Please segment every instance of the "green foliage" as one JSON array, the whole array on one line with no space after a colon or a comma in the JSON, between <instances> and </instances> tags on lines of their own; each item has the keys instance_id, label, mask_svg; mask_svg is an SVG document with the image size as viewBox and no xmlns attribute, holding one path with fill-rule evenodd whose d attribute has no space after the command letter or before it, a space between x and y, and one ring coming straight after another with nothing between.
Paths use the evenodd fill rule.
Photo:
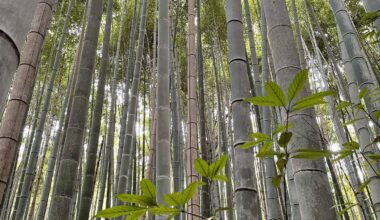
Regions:
<instances>
[{"instance_id":1,"label":"green foliage","mask_svg":"<svg viewBox=\"0 0 380 220\"><path fill-rule=\"evenodd\" d=\"M278 107L282 107L288 112L294 112L314 107L315 105L325 104L324 98L336 94L332 91L326 91L318 92L314 94L302 98L293 103L294 99L298 96L304 87L308 78L308 70L302 70L295 76L288 89L288 101L286 98L284 92L279 85L274 82L266 82L265 89L267 96L258 96L245 99L245 101L255 105L261 106Z\"/></svg>"},{"instance_id":2,"label":"green foliage","mask_svg":"<svg viewBox=\"0 0 380 220\"><path fill-rule=\"evenodd\" d=\"M292 127L294 126L290 123L286 124L288 125L281 125L275 128L272 132L272 134L273 136L283 132L287 130L288 129L294 128Z\"/></svg>"},{"instance_id":3,"label":"green foliage","mask_svg":"<svg viewBox=\"0 0 380 220\"><path fill-rule=\"evenodd\" d=\"M368 25L372 23L377 19L380 17L380 12L376 12L378 11L374 12L368 12L364 13L364 15L362 17L362 22L364 25Z\"/></svg>"},{"instance_id":4,"label":"green foliage","mask_svg":"<svg viewBox=\"0 0 380 220\"><path fill-rule=\"evenodd\" d=\"M378 176L373 176L369 178L361 184L359 188L359 192L364 192L365 188L370 184L370 182L376 179L380 179L379 178Z\"/></svg>"},{"instance_id":5,"label":"green foliage","mask_svg":"<svg viewBox=\"0 0 380 220\"><path fill-rule=\"evenodd\" d=\"M187 202L191 200L192 197L196 194L198 187L204 185L204 183L200 181L196 182L191 183L187 188L186 188L181 192L177 192L165 195L164 196L163 198L166 203L171 206L173 206L179 208L186 204Z\"/></svg>"},{"instance_id":6,"label":"green foliage","mask_svg":"<svg viewBox=\"0 0 380 220\"><path fill-rule=\"evenodd\" d=\"M365 87L365 88L361 90L359 94L359 98L362 99L367 95L369 91L368 87Z\"/></svg>"},{"instance_id":7,"label":"green foliage","mask_svg":"<svg viewBox=\"0 0 380 220\"><path fill-rule=\"evenodd\" d=\"M280 187L281 181L283 178L283 176L282 175L278 175L272 179L272 184L276 187L278 187L276 188Z\"/></svg>"},{"instance_id":8,"label":"green foliage","mask_svg":"<svg viewBox=\"0 0 380 220\"><path fill-rule=\"evenodd\" d=\"M170 193L163 196L164 204L156 203L156 196L157 192L156 187L149 179L142 179L140 184L142 195L130 194L120 194L115 197L123 202L128 203L133 205L124 205L112 207L98 212L95 217L104 218L114 218L127 215L126 220L137 220L143 216L148 212L154 215L162 215L167 216L167 219L171 219L182 212L192 215L184 210L184 205L189 202L196 193L199 187L205 184L201 181L197 181L189 184L183 191L179 192ZM210 181L228 181L228 179L222 172L228 160L227 155L222 155L220 158L209 165L207 162L200 158L195 161L195 169L203 176L209 178ZM227 210L231 208L219 208L216 212ZM208 219L215 219L212 217Z\"/></svg>"},{"instance_id":9,"label":"green foliage","mask_svg":"<svg viewBox=\"0 0 380 220\"><path fill-rule=\"evenodd\" d=\"M295 97L301 92L308 78L308 72L307 70L303 70L298 74L296 75L294 79L290 85L288 89L288 98L289 102L292 102Z\"/></svg>"},{"instance_id":10,"label":"green foliage","mask_svg":"<svg viewBox=\"0 0 380 220\"><path fill-rule=\"evenodd\" d=\"M341 216L352 208L358 205L357 203L348 203L344 204L346 206L346 208L338 212L338 216Z\"/></svg>"},{"instance_id":11,"label":"green foliage","mask_svg":"<svg viewBox=\"0 0 380 220\"><path fill-rule=\"evenodd\" d=\"M222 155L220 158L209 165L206 161L200 158L196 159L194 163L195 168L197 171L201 176L209 178L211 181L216 180L226 181L229 179L222 174L221 173L225 166L228 160L228 159L227 155Z\"/></svg>"},{"instance_id":12,"label":"green foliage","mask_svg":"<svg viewBox=\"0 0 380 220\"><path fill-rule=\"evenodd\" d=\"M347 101L343 101L339 102L339 104L334 108L338 111L339 111L344 109L350 106L351 106L352 103Z\"/></svg>"},{"instance_id":13,"label":"green foliage","mask_svg":"<svg viewBox=\"0 0 380 220\"><path fill-rule=\"evenodd\" d=\"M294 78L289 86L286 99L284 92L279 85L274 82L269 82L265 84L266 96L260 96L248 98L245 101L258 106L280 107L284 109L287 115L286 118L286 124L278 126L272 131L272 135L270 137L268 134L256 133L251 134L252 140L245 143L240 147L243 149L247 149L255 146L262 145L262 146L256 156L259 157L277 157L276 166L279 172L278 176L273 178L272 182L275 187L279 187L283 178L290 153L287 152L287 148L294 134L288 130L293 127L288 120L290 113L311 108L317 105L326 104L324 98L336 94L332 91L326 91L318 92L308 96L296 99L304 88L308 79L308 70L301 70ZM297 159L318 159L331 156L334 154L330 151L311 149L301 149L294 153L293 153L291 157ZM280 134L277 142L280 147L280 150L275 150L274 145L277 134Z\"/></svg>"},{"instance_id":14,"label":"green foliage","mask_svg":"<svg viewBox=\"0 0 380 220\"><path fill-rule=\"evenodd\" d=\"M288 144L290 141L292 137L292 132L288 132L287 131L283 132L280 136L280 138L278 142L281 147L285 148Z\"/></svg>"},{"instance_id":15,"label":"green foliage","mask_svg":"<svg viewBox=\"0 0 380 220\"><path fill-rule=\"evenodd\" d=\"M274 82L270 81L266 83L265 88L267 94L267 98L274 101L276 104L276 105L285 107L286 105L286 98L284 93L280 86Z\"/></svg>"}]
</instances>

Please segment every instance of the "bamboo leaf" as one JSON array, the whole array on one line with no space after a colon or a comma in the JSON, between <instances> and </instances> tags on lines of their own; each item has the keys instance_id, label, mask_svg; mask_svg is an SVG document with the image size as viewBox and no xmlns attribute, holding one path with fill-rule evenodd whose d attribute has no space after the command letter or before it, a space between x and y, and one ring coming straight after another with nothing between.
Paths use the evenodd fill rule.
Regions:
<instances>
[{"instance_id":1,"label":"bamboo leaf","mask_svg":"<svg viewBox=\"0 0 380 220\"><path fill-rule=\"evenodd\" d=\"M181 194L182 199L182 204L186 204L187 202L191 200L192 197L196 194L198 187L204 185L204 183L200 181L199 181L191 183Z\"/></svg>"},{"instance_id":2,"label":"bamboo leaf","mask_svg":"<svg viewBox=\"0 0 380 220\"><path fill-rule=\"evenodd\" d=\"M272 182L273 186L277 187L276 188L280 187L281 182L283 177L282 175L278 175L272 178Z\"/></svg>"},{"instance_id":3,"label":"bamboo leaf","mask_svg":"<svg viewBox=\"0 0 380 220\"><path fill-rule=\"evenodd\" d=\"M222 171L226 164L228 160L228 156L226 155L222 155L219 159L211 164L209 168L209 176L211 179L215 177L220 171Z\"/></svg>"},{"instance_id":4,"label":"bamboo leaf","mask_svg":"<svg viewBox=\"0 0 380 220\"><path fill-rule=\"evenodd\" d=\"M281 103L276 103L275 101L268 97L258 96L255 97L251 97L244 100L254 105L261 106L265 106L272 107L281 106Z\"/></svg>"},{"instance_id":5,"label":"bamboo leaf","mask_svg":"<svg viewBox=\"0 0 380 220\"><path fill-rule=\"evenodd\" d=\"M284 94L284 93L279 85L274 82L269 81L269 82L266 83L265 87L267 94L267 96L273 99L276 103L280 104L280 106L286 107L286 98Z\"/></svg>"},{"instance_id":6,"label":"bamboo leaf","mask_svg":"<svg viewBox=\"0 0 380 220\"><path fill-rule=\"evenodd\" d=\"M272 134L273 136L279 133L286 131L288 129L289 129L293 128L293 124L289 123L288 125L281 125L275 128L272 132Z\"/></svg>"},{"instance_id":7,"label":"bamboo leaf","mask_svg":"<svg viewBox=\"0 0 380 220\"><path fill-rule=\"evenodd\" d=\"M218 180L226 182L228 182L228 180L227 176L223 175L217 175L212 178L214 180Z\"/></svg>"},{"instance_id":8,"label":"bamboo leaf","mask_svg":"<svg viewBox=\"0 0 380 220\"><path fill-rule=\"evenodd\" d=\"M338 152L338 157L334 159L334 163L336 161L338 161L345 158L350 155L354 153L356 151L350 150L343 150Z\"/></svg>"},{"instance_id":9,"label":"bamboo leaf","mask_svg":"<svg viewBox=\"0 0 380 220\"><path fill-rule=\"evenodd\" d=\"M204 183L200 181L199 181L191 183L186 189L185 189L181 192L177 192L164 195L163 200L164 198L165 203L171 206L178 207L185 205L195 194L197 190L198 186L204 185Z\"/></svg>"},{"instance_id":10,"label":"bamboo leaf","mask_svg":"<svg viewBox=\"0 0 380 220\"><path fill-rule=\"evenodd\" d=\"M255 141L251 142L247 142L241 145L240 148L243 149L248 149L252 147L255 147L262 143L264 141Z\"/></svg>"},{"instance_id":11,"label":"bamboo leaf","mask_svg":"<svg viewBox=\"0 0 380 220\"><path fill-rule=\"evenodd\" d=\"M273 141L271 140L267 142L266 142L262 148L261 148L257 154L257 157L271 157L279 154L277 153L279 152L275 152L273 149Z\"/></svg>"},{"instance_id":12,"label":"bamboo leaf","mask_svg":"<svg viewBox=\"0 0 380 220\"><path fill-rule=\"evenodd\" d=\"M300 149L294 154L296 155L291 156L291 158L304 159L318 159L332 156L334 154L330 151L326 150L305 149Z\"/></svg>"},{"instance_id":13,"label":"bamboo leaf","mask_svg":"<svg viewBox=\"0 0 380 220\"><path fill-rule=\"evenodd\" d=\"M142 179L140 183L141 191L142 191L144 196L146 196L152 200L152 201L156 201L156 188L154 184L148 179Z\"/></svg>"},{"instance_id":14,"label":"bamboo leaf","mask_svg":"<svg viewBox=\"0 0 380 220\"><path fill-rule=\"evenodd\" d=\"M200 175L205 177L209 177L209 166L206 161L200 158L199 158L195 160L194 165L195 168Z\"/></svg>"},{"instance_id":15,"label":"bamboo leaf","mask_svg":"<svg viewBox=\"0 0 380 220\"><path fill-rule=\"evenodd\" d=\"M111 208L106 209L98 212L95 217L104 218L113 218L122 216L135 212L141 211L145 211L148 209L144 207L130 206L120 205L122 206L115 206Z\"/></svg>"},{"instance_id":16,"label":"bamboo leaf","mask_svg":"<svg viewBox=\"0 0 380 220\"><path fill-rule=\"evenodd\" d=\"M338 111L341 110L350 106L352 104L350 102L346 101L342 101L334 108Z\"/></svg>"},{"instance_id":17,"label":"bamboo leaf","mask_svg":"<svg viewBox=\"0 0 380 220\"><path fill-rule=\"evenodd\" d=\"M167 194L163 196L163 201L164 199L165 203L171 206L179 207L180 206L184 205L182 197L181 192L174 192L176 193Z\"/></svg>"},{"instance_id":18,"label":"bamboo leaf","mask_svg":"<svg viewBox=\"0 0 380 220\"><path fill-rule=\"evenodd\" d=\"M338 212L338 216L342 216L342 215L352 208L358 205L359 204L351 204L349 205L344 209Z\"/></svg>"},{"instance_id":19,"label":"bamboo leaf","mask_svg":"<svg viewBox=\"0 0 380 220\"><path fill-rule=\"evenodd\" d=\"M365 156L370 159L376 161L380 161L380 154L366 154Z\"/></svg>"},{"instance_id":20,"label":"bamboo leaf","mask_svg":"<svg viewBox=\"0 0 380 220\"><path fill-rule=\"evenodd\" d=\"M151 214L160 215L169 215L173 216L177 215L181 212L180 210L176 208L172 208L161 205L159 205L159 206L151 208L150 210L149 208L149 212L153 213Z\"/></svg>"},{"instance_id":21,"label":"bamboo leaf","mask_svg":"<svg viewBox=\"0 0 380 220\"><path fill-rule=\"evenodd\" d=\"M297 105L301 105L297 108L303 107L301 108L302 109L309 108L315 105L320 104L325 104L323 103L322 102L324 97L325 98L327 96L334 95L335 93L336 92L330 90L328 91L324 91L315 93L309 96L303 98L299 100L293 105L292 112L299 110L301 110L299 109L294 109ZM314 104L311 106L309 105Z\"/></svg>"},{"instance_id":22,"label":"bamboo leaf","mask_svg":"<svg viewBox=\"0 0 380 220\"><path fill-rule=\"evenodd\" d=\"M276 165L279 171L282 173L286 165L287 161L287 159L286 161L283 157L282 159L277 160Z\"/></svg>"},{"instance_id":23,"label":"bamboo leaf","mask_svg":"<svg viewBox=\"0 0 380 220\"><path fill-rule=\"evenodd\" d=\"M377 120L379 120L380 116L380 110L375 111L375 114L374 115Z\"/></svg>"},{"instance_id":24,"label":"bamboo leaf","mask_svg":"<svg viewBox=\"0 0 380 220\"><path fill-rule=\"evenodd\" d=\"M259 132L255 132L257 133L253 133L249 135L257 141L266 141L272 139L267 135Z\"/></svg>"},{"instance_id":25,"label":"bamboo leaf","mask_svg":"<svg viewBox=\"0 0 380 220\"><path fill-rule=\"evenodd\" d=\"M357 142L353 141L349 142L347 142L343 144L344 148L350 150L358 150L360 146Z\"/></svg>"},{"instance_id":26,"label":"bamboo leaf","mask_svg":"<svg viewBox=\"0 0 380 220\"><path fill-rule=\"evenodd\" d=\"M281 134L278 142L281 147L285 148L288 144L290 141L292 137L292 132L285 132L281 133Z\"/></svg>"},{"instance_id":27,"label":"bamboo leaf","mask_svg":"<svg viewBox=\"0 0 380 220\"><path fill-rule=\"evenodd\" d=\"M322 99L320 98L318 99L300 100L293 105L291 109L291 112L295 112L297 111L306 109L314 107L315 105L319 105L327 103Z\"/></svg>"},{"instance_id":28,"label":"bamboo leaf","mask_svg":"<svg viewBox=\"0 0 380 220\"><path fill-rule=\"evenodd\" d=\"M126 220L139 220L144 214L145 216L146 211L145 210L143 211L138 211L128 214L127 218L124 219Z\"/></svg>"},{"instance_id":29,"label":"bamboo leaf","mask_svg":"<svg viewBox=\"0 0 380 220\"><path fill-rule=\"evenodd\" d=\"M363 182L359 188L359 192L363 192L364 190L370 183L372 181L375 179L379 179L379 177L377 176L373 176L367 179L367 180Z\"/></svg>"},{"instance_id":30,"label":"bamboo leaf","mask_svg":"<svg viewBox=\"0 0 380 220\"><path fill-rule=\"evenodd\" d=\"M301 71L295 76L288 89L288 99L290 103L302 90L308 78L308 70L306 69Z\"/></svg>"},{"instance_id":31,"label":"bamboo leaf","mask_svg":"<svg viewBox=\"0 0 380 220\"><path fill-rule=\"evenodd\" d=\"M359 98L362 99L367 95L369 91L368 87L365 87L365 88L361 90L359 94Z\"/></svg>"},{"instance_id":32,"label":"bamboo leaf","mask_svg":"<svg viewBox=\"0 0 380 220\"><path fill-rule=\"evenodd\" d=\"M368 25L372 23L378 18L380 17L380 12L375 11L373 12L368 12L364 13L362 17L362 22L365 24L363 25Z\"/></svg>"},{"instance_id":33,"label":"bamboo leaf","mask_svg":"<svg viewBox=\"0 0 380 220\"><path fill-rule=\"evenodd\" d=\"M355 123L355 122L359 121L363 119L366 119L366 117L362 117L362 118L353 119L348 121L345 123L344 122L344 126L350 125Z\"/></svg>"}]
</instances>

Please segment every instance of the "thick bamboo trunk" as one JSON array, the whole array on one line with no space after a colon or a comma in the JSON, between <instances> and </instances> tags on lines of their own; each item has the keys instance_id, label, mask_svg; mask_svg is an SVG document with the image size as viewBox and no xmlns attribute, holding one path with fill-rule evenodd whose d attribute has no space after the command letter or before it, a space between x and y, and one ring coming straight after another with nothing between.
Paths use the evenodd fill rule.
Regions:
<instances>
[{"instance_id":1,"label":"thick bamboo trunk","mask_svg":"<svg viewBox=\"0 0 380 220\"><path fill-rule=\"evenodd\" d=\"M30 29L31 21L33 17L35 8L36 8L38 0L2 0L0 3L0 51L4 51L0 55L0 119L6 106L6 101L8 96L10 87L12 84L13 77L20 60L20 56L27 34Z\"/></svg>"},{"instance_id":2,"label":"thick bamboo trunk","mask_svg":"<svg viewBox=\"0 0 380 220\"><path fill-rule=\"evenodd\" d=\"M186 158L187 184L200 180L194 167L194 162L198 157L198 109L197 86L197 60L195 40L195 0L188 0L188 21L187 44L187 113L187 135ZM199 215L200 213L200 197L198 193L188 202L187 207L187 211L194 214ZM187 214L187 218L190 220L199 218Z\"/></svg>"},{"instance_id":3,"label":"thick bamboo trunk","mask_svg":"<svg viewBox=\"0 0 380 220\"><path fill-rule=\"evenodd\" d=\"M273 178L277 177L277 172L275 162L273 157L268 158L263 159L265 170L264 174L265 176L265 185L267 218L274 220L283 219L281 209L279 197L278 192L272 182ZM262 10L261 18L262 44L262 81L263 85L270 80L269 74L268 53L267 28L266 20L264 11ZM271 124L271 111L270 107L262 107L262 123L263 133L270 136L272 131ZM266 91L264 86L261 86L263 96L267 95Z\"/></svg>"},{"instance_id":4,"label":"thick bamboo trunk","mask_svg":"<svg viewBox=\"0 0 380 220\"><path fill-rule=\"evenodd\" d=\"M74 198L75 182L78 170L79 162L85 131L85 126L87 119L87 111L89 104L89 98L91 90L91 82L95 63L97 44L99 33L103 2L102 0L92 0L90 5L88 22L84 38L83 49L81 55L79 67L79 72L75 88L71 110L60 163L58 173L56 185L52 201L49 215L49 219L68 219L70 212L70 206Z\"/></svg>"},{"instance_id":5,"label":"thick bamboo trunk","mask_svg":"<svg viewBox=\"0 0 380 220\"><path fill-rule=\"evenodd\" d=\"M242 10L240 1L228 0L226 5L227 25L228 47L228 58L231 82L231 103L233 121L234 135L233 149L235 157L233 161L234 169L234 184L235 182L234 192L236 216L237 219L258 219L260 214L258 207L258 196L256 184L255 171L253 160L253 153L252 149L248 150L241 150L239 146L249 140L249 135L252 131L250 116L250 106L246 103L242 101L250 96L249 91L248 75L246 65L246 61L243 33Z\"/></svg>"},{"instance_id":6,"label":"thick bamboo trunk","mask_svg":"<svg viewBox=\"0 0 380 220\"><path fill-rule=\"evenodd\" d=\"M157 196L157 201L163 204L163 196L171 192L170 165L171 167L170 141L170 104L169 97L170 93L169 88L169 60L170 56L169 49L170 30L169 28L170 24L169 15L169 4L168 0L160 0L159 3L158 30L158 55L157 90L157 128L156 130L157 134L156 139L157 143L155 160L156 162L156 174ZM160 220L166 219L164 216L159 216L155 219Z\"/></svg>"},{"instance_id":7,"label":"thick bamboo trunk","mask_svg":"<svg viewBox=\"0 0 380 220\"><path fill-rule=\"evenodd\" d=\"M24 181L22 185L21 195L19 203L17 208L16 219L22 219L26 211L28 206L27 202L28 198L33 182L35 176L35 172L38 160L38 157L41 146L42 138L45 126L45 122L47 117L56 76L58 71L58 68L65 39L66 34L68 27L68 23L70 19L72 9L75 1L71 0L68 7L64 24L62 30L62 34L58 46L54 61L53 68L51 73L50 80L43 106L39 119L38 124L29 159L26 172Z\"/></svg>"},{"instance_id":8,"label":"thick bamboo trunk","mask_svg":"<svg viewBox=\"0 0 380 220\"><path fill-rule=\"evenodd\" d=\"M353 76L358 87L361 92L364 88L369 88L369 94L375 94L376 85L371 75L371 71L367 62L366 56L361 45L357 32L354 26L350 16L348 13L344 3L342 0L329 0L330 5L336 20L337 27L341 33L343 46L346 48L347 57L352 64ZM374 115L379 108L379 102L376 100L379 96L373 96L371 97L367 95L364 99L368 111L373 118L377 118ZM375 125L376 132L380 134L380 128ZM380 214L380 202L379 204L379 216Z\"/></svg>"},{"instance_id":9,"label":"thick bamboo trunk","mask_svg":"<svg viewBox=\"0 0 380 220\"><path fill-rule=\"evenodd\" d=\"M108 5L105 29L104 32L102 54L102 58L97 89L95 106L92 119L90 136L88 148L86 154L86 160L84 177L83 182L84 182L83 187L80 198L79 205L79 210L78 219L88 219L94 190L95 178L95 167L96 161L99 142L100 131L101 121L103 110L106 76L108 72L109 68L109 47L111 28L113 9L113 0L108 0Z\"/></svg>"},{"instance_id":10,"label":"thick bamboo trunk","mask_svg":"<svg viewBox=\"0 0 380 220\"><path fill-rule=\"evenodd\" d=\"M132 155L134 153L133 148L133 144L135 137L135 126L137 117L138 93L138 88L140 84L141 72L141 65L143 53L145 34L146 17L147 5L147 0L143 0L141 7L141 15L139 29L138 42L138 46L136 55L136 59L134 67L134 74L131 90L131 95L129 103L128 110L126 130L126 134L125 143L123 149L121 162L120 169L120 176L118 181L117 194L126 193L126 191L129 191L132 175L133 160ZM121 204L118 200L116 204Z\"/></svg>"},{"instance_id":11,"label":"thick bamboo trunk","mask_svg":"<svg viewBox=\"0 0 380 220\"><path fill-rule=\"evenodd\" d=\"M294 175L295 185L297 192L301 216L302 219L336 219L336 214L332 207L334 204L329 184L324 161L321 159L317 160L291 159L286 167L292 166ZM276 78L283 90L287 91L290 83L297 73L301 70L299 58L294 40L287 8L284 0L274 0L272 1L263 1L268 27L269 40L273 55ZM314 109L308 109L301 112L303 114L291 114L290 122L294 124L293 133L293 141L291 141L289 150L290 156L300 148L318 149L322 149L318 135L314 135L317 128ZM309 92L307 87L300 92L300 97L305 97ZM311 180L314 184L308 184Z\"/></svg>"},{"instance_id":12,"label":"thick bamboo trunk","mask_svg":"<svg viewBox=\"0 0 380 220\"><path fill-rule=\"evenodd\" d=\"M3 198L10 174L11 169L14 162L17 149L21 136L28 110L28 105L30 102L34 87L34 83L36 78L37 63L41 54L44 38L49 26L52 15L52 11L55 4L55 0L40 0L37 6L32 23L31 30L27 36L23 53L15 78L12 89L2 121L0 129L0 196L0 205L2 202Z\"/></svg>"}]
</instances>

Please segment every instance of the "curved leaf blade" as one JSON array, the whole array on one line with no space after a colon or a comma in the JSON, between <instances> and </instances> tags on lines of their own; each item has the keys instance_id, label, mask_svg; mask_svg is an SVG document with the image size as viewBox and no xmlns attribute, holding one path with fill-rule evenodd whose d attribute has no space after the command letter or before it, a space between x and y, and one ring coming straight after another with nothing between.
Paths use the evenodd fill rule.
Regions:
<instances>
[{"instance_id":1,"label":"curved leaf blade","mask_svg":"<svg viewBox=\"0 0 380 220\"><path fill-rule=\"evenodd\" d=\"M286 98L284 93L280 86L274 82L270 81L266 83L265 88L267 95L270 99L277 103L281 106L286 107Z\"/></svg>"},{"instance_id":2,"label":"curved leaf blade","mask_svg":"<svg viewBox=\"0 0 380 220\"><path fill-rule=\"evenodd\" d=\"M194 165L194 166L196 170L201 176L205 177L209 177L209 166L206 161L200 158L199 158L195 160Z\"/></svg>"},{"instance_id":3,"label":"curved leaf blade","mask_svg":"<svg viewBox=\"0 0 380 220\"><path fill-rule=\"evenodd\" d=\"M140 183L141 191L144 193L142 194L148 197L154 201L156 200L156 186L148 179L142 179Z\"/></svg>"},{"instance_id":4,"label":"curved leaf blade","mask_svg":"<svg viewBox=\"0 0 380 220\"><path fill-rule=\"evenodd\" d=\"M302 90L308 78L308 70L306 69L301 71L295 76L288 89L288 99L290 103Z\"/></svg>"}]
</instances>

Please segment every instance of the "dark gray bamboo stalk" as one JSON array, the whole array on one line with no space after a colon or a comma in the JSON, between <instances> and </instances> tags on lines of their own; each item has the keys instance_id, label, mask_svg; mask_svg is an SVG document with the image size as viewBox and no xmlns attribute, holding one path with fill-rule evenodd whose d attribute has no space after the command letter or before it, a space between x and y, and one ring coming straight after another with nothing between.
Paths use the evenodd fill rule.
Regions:
<instances>
[{"instance_id":1,"label":"dark gray bamboo stalk","mask_svg":"<svg viewBox=\"0 0 380 220\"><path fill-rule=\"evenodd\" d=\"M157 144L155 157L156 169L157 200L157 201L161 203L163 202L163 195L170 193L171 189L170 172L171 161L170 150L170 106L169 97L170 93L169 88L169 52L170 32L169 25L170 27L169 14L169 5L168 0L160 0L159 3L158 30L158 62L157 85L157 130L156 142ZM166 219L164 216L160 216L155 219L160 220Z\"/></svg>"},{"instance_id":2,"label":"dark gray bamboo stalk","mask_svg":"<svg viewBox=\"0 0 380 220\"><path fill-rule=\"evenodd\" d=\"M103 2L102 0L92 0L90 4L88 24L85 33L83 46L83 50L81 54L80 64L78 78L76 83L74 95L71 112L62 153L61 160L59 167L55 192L53 196L49 215L49 219L68 219L70 212L70 205L74 196L75 184L75 179L77 175L79 159L80 157L87 118L88 101L91 90L91 84L96 55L97 44L99 33Z\"/></svg>"},{"instance_id":3,"label":"dark gray bamboo stalk","mask_svg":"<svg viewBox=\"0 0 380 220\"><path fill-rule=\"evenodd\" d=\"M242 101L250 96L249 92L248 75L246 67L246 61L243 32L242 13L241 3L233 0L228 0L226 5L227 25L228 47L228 58L231 81L231 103L234 132L234 138L233 149L235 157L234 160L234 179L235 185L234 194L236 215L237 219L258 219L259 213L258 197L255 174L255 168L252 161L253 155L253 150L241 150L240 145L246 142L252 130L250 118L250 106L246 103Z\"/></svg>"},{"instance_id":4,"label":"dark gray bamboo stalk","mask_svg":"<svg viewBox=\"0 0 380 220\"><path fill-rule=\"evenodd\" d=\"M135 34L137 27L137 0L134 0L134 6L133 15L131 25L131 29L129 37L129 45L127 59L127 66L122 71L127 72L122 75L125 79L124 85L125 83L123 102L123 110L121 124L119 142L119 147L118 152L116 173L115 180L115 189L117 188L119 177L120 168L121 162L121 158L125 141L125 133L127 120L129 96L130 82L132 80L133 74L130 67L132 66L133 62L134 51L135 45L135 38L136 34Z\"/></svg>"},{"instance_id":5,"label":"dark gray bamboo stalk","mask_svg":"<svg viewBox=\"0 0 380 220\"><path fill-rule=\"evenodd\" d=\"M88 148L86 154L86 160L84 177L83 182L84 182L83 187L81 193L79 204L79 210L78 219L88 219L89 215L94 191L95 177L95 165L96 161L99 142L100 131L101 121L103 110L106 76L108 72L109 68L109 46L111 29L113 9L113 0L108 0L108 5L106 21L103 40L102 55L101 65L99 73L99 78L97 88L96 97L96 101L93 115L91 128Z\"/></svg>"},{"instance_id":6,"label":"dark gray bamboo stalk","mask_svg":"<svg viewBox=\"0 0 380 220\"><path fill-rule=\"evenodd\" d=\"M58 129L55 137L51 153L49 158L48 165L45 178L44 179L44 183L42 189L38 211L38 213L36 217L37 220L43 220L45 215L49 195L54 171L56 162L56 158L59 150L59 143L61 142L62 136L62 129L66 113L66 111L68 104L69 95L71 88L73 84L73 76L69 77L69 82L67 86L64 101L62 105L60 113L60 117L58 125Z\"/></svg>"},{"instance_id":7,"label":"dark gray bamboo stalk","mask_svg":"<svg viewBox=\"0 0 380 220\"><path fill-rule=\"evenodd\" d=\"M0 155L0 161L4 161L0 165L0 205L3 201L3 199L10 175L13 163L14 163L18 144L20 140L22 132L25 122L31 97L33 93L34 84L36 77L37 64L41 54L44 38L48 29L52 15L53 8L55 4L55 0L42 0L38 2L32 23L31 30L28 34L26 40L23 54L20 60L20 64L17 70L13 84L13 88L10 95L0 129L0 152L6 152L1 154Z\"/></svg>"},{"instance_id":8,"label":"dark gray bamboo stalk","mask_svg":"<svg viewBox=\"0 0 380 220\"><path fill-rule=\"evenodd\" d=\"M141 65L143 54L143 50L144 46L146 18L147 4L147 0L143 0L142 4L142 8L139 28L138 45L136 57L136 61L134 67L134 74L131 91L131 95L128 108L128 117L126 129L126 134L125 143L123 149L123 153L121 161L120 172L117 189L118 194L126 192L127 188L128 181L131 177L131 169L132 159L131 154L133 153L132 148L133 141L135 133L136 114L138 101L138 89L140 82L141 69ZM118 200L116 204L121 204Z\"/></svg>"},{"instance_id":9,"label":"dark gray bamboo stalk","mask_svg":"<svg viewBox=\"0 0 380 220\"><path fill-rule=\"evenodd\" d=\"M287 167L292 166L293 170L296 189L300 206L301 217L306 219L312 217L318 219L332 220L337 218L335 211L331 208L334 204L328 179L325 164L323 160L291 159L288 163ZM271 1L263 1L263 4L268 26L268 38L272 51L277 81L283 90L287 91L290 83L297 73L301 70L299 58L294 40L287 8L284 0L275 0ZM315 117L315 113L313 109L308 109L290 115L290 122L295 125L291 130L293 134L293 141L290 142L289 148L290 156L300 148L317 149L322 149L318 135L313 135L318 131ZM308 86L301 91L299 97L306 97L310 90ZM311 180L314 184L307 184Z\"/></svg>"},{"instance_id":10,"label":"dark gray bamboo stalk","mask_svg":"<svg viewBox=\"0 0 380 220\"><path fill-rule=\"evenodd\" d=\"M41 115L39 118L38 124L29 159L24 181L22 185L21 195L17 210L15 217L17 219L23 219L23 217L28 210L27 206L28 206L27 202L34 178L40 149L47 116L49 108L55 80L58 69L62 51L64 45L66 33L68 28L68 23L71 16L71 12L75 2L75 0L70 0L70 2L66 14L66 16L62 30L62 34L58 45L51 74L48 88L41 113Z\"/></svg>"}]
</instances>

